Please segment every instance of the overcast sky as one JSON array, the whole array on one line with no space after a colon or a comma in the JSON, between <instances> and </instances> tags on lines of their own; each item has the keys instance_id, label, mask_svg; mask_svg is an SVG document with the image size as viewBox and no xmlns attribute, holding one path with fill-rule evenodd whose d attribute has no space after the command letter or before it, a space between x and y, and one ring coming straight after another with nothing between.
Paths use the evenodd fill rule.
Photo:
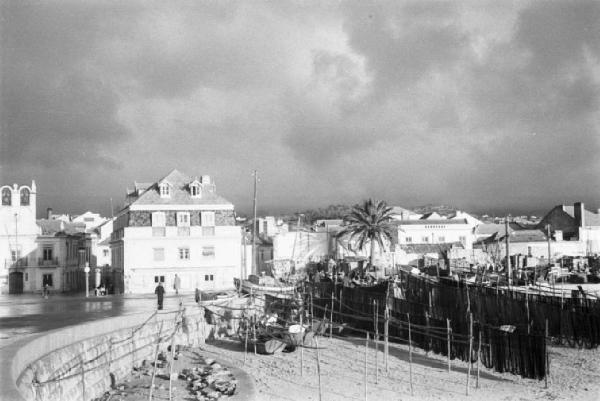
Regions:
<instances>
[{"instance_id":1,"label":"overcast sky","mask_svg":"<svg viewBox=\"0 0 600 401\"><path fill-rule=\"evenodd\" d=\"M80 213L89 209L109 214L111 196L119 206L133 181L155 181L175 168L191 175L213 175L219 193L233 202L241 213L251 211L253 168L259 170L259 209L279 212L339 203L354 204L369 196L404 206L441 202L472 211L512 212L543 211L556 204L584 201L590 210L600 206L600 2L501 1L437 2L234 1L146 2L3 1L1 7L1 88L0 184L37 182L39 212L50 206L57 212Z\"/></svg>"}]
</instances>

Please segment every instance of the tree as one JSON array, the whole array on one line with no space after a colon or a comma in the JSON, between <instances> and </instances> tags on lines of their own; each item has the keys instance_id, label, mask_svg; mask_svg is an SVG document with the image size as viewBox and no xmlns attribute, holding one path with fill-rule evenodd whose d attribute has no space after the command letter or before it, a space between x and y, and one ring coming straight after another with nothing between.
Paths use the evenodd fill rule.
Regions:
<instances>
[{"instance_id":1,"label":"tree","mask_svg":"<svg viewBox=\"0 0 600 401\"><path fill-rule=\"evenodd\" d=\"M386 201L375 201L372 199L368 199L361 205L355 205L344 218L345 227L337 234L338 238L348 235L350 235L349 241L351 242L356 238L358 247L362 250L368 241L370 244L370 264L374 267L373 260L375 249L375 242L379 245L380 249L384 249L384 240L393 241L394 235L396 228L392 223L392 208L387 206Z\"/></svg>"}]
</instances>

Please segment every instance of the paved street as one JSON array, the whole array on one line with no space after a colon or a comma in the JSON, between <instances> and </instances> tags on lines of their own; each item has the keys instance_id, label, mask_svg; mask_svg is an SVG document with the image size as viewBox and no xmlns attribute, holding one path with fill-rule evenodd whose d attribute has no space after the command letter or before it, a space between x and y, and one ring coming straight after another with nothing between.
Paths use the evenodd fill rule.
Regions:
<instances>
[{"instance_id":1,"label":"paved street","mask_svg":"<svg viewBox=\"0 0 600 401\"><path fill-rule=\"evenodd\" d=\"M100 297L91 296L87 299L81 295L51 295L48 300L38 295L25 294L21 295L0 295L0 350L26 335L33 334L103 318L124 315L146 311L151 314L156 307L156 299L154 295L112 295ZM164 309L177 308L181 298L185 304L194 302L194 294L185 294L179 296L171 295L165 298Z\"/></svg>"}]
</instances>

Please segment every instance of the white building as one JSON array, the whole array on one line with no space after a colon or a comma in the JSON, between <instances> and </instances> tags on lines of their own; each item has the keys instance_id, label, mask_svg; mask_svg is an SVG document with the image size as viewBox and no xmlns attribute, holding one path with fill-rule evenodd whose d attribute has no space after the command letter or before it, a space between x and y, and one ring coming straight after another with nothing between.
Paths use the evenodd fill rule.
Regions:
<instances>
[{"instance_id":1,"label":"white building","mask_svg":"<svg viewBox=\"0 0 600 401\"><path fill-rule=\"evenodd\" d=\"M86 212L82 214L72 218L71 221L75 223L81 223L85 224L85 231L89 231L105 223L108 219L102 216L98 213L94 213L90 211L86 211Z\"/></svg>"},{"instance_id":2,"label":"white building","mask_svg":"<svg viewBox=\"0 0 600 401\"><path fill-rule=\"evenodd\" d=\"M6 293L10 292L19 293L23 291L25 280L29 278L26 269L29 265L29 255L34 260L37 247L36 240L39 231L36 222L36 185L33 180L30 186L13 184L12 186L4 185L0 187L1 202L0 207L0 293Z\"/></svg>"},{"instance_id":3,"label":"white building","mask_svg":"<svg viewBox=\"0 0 600 401\"><path fill-rule=\"evenodd\" d=\"M241 228L235 225L234 205L217 194L215 185L209 176L198 178L188 176L174 169L168 175L154 183L148 184L135 183L134 189L127 194L128 205L115 216L111 241L112 267L124 271L124 293L152 293L158 282L163 282L167 292L172 292L175 274L181 278L181 291L193 291L196 287L205 290L234 288L233 277L241 277Z\"/></svg>"}]
</instances>

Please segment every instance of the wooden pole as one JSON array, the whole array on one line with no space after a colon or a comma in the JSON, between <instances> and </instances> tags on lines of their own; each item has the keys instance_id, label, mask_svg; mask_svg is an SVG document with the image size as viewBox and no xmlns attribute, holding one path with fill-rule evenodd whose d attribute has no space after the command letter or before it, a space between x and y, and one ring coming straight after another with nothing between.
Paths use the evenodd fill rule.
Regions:
<instances>
[{"instance_id":1,"label":"wooden pole","mask_svg":"<svg viewBox=\"0 0 600 401\"><path fill-rule=\"evenodd\" d=\"M246 364L247 358L247 353L248 337L248 333L250 329L250 325L249 320L246 316L245 321L246 325L245 330L245 338L244 361L244 365Z\"/></svg>"},{"instance_id":2,"label":"wooden pole","mask_svg":"<svg viewBox=\"0 0 600 401\"><path fill-rule=\"evenodd\" d=\"M321 381L320 360L319 350L318 337L317 335L314 336L316 349L317 363L318 381L319 397L319 401L323 400L322 399Z\"/></svg>"},{"instance_id":3,"label":"wooden pole","mask_svg":"<svg viewBox=\"0 0 600 401\"><path fill-rule=\"evenodd\" d=\"M256 316L253 316L252 319L252 327L253 335L254 351L255 357L257 354L257 346L256 327Z\"/></svg>"},{"instance_id":4,"label":"wooden pole","mask_svg":"<svg viewBox=\"0 0 600 401\"><path fill-rule=\"evenodd\" d=\"M527 329L529 335L530 333L530 318L529 299L529 289L527 285L526 286L526 303L527 321Z\"/></svg>"},{"instance_id":5,"label":"wooden pole","mask_svg":"<svg viewBox=\"0 0 600 401\"><path fill-rule=\"evenodd\" d=\"M385 320L384 325L384 342L385 340L384 350L385 364L386 374L389 374L389 366L388 362L389 356L389 317L390 311L389 313L389 308L386 303L385 315L384 316Z\"/></svg>"},{"instance_id":6,"label":"wooden pole","mask_svg":"<svg viewBox=\"0 0 600 401\"><path fill-rule=\"evenodd\" d=\"M311 317L311 327L314 331L314 312L313 293L313 288L311 287L310 299Z\"/></svg>"},{"instance_id":7,"label":"wooden pole","mask_svg":"<svg viewBox=\"0 0 600 401\"><path fill-rule=\"evenodd\" d=\"M473 346L473 326L472 313L470 313L469 316L469 344L468 365L467 373L466 388L466 394L468 397L469 393L469 386L471 370L472 363L471 362L471 358Z\"/></svg>"},{"instance_id":8,"label":"wooden pole","mask_svg":"<svg viewBox=\"0 0 600 401\"><path fill-rule=\"evenodd\" d=\"M304 342L303 340L301 345L300 343L300 371L302 377L303 375L303 354ZM304 332L303 320L304 310L302 307L300 317L301 335L304 340L304 336L305 330Z\"/></svg>"},{"instance_id":9,"label":"wooden pole","mask_svg":"<svg viewBox=\"0 0 600 401\"><path fill-rule=\"evenodd\" d=\"M411 396L414 395L413 387L412 372L412 342L411 331L410 314L407 314L408 325L409 341L409 376L410 384Z\"/></svg>"},{"instance_id":10,"label":"wooden pole","mask_svg":"<svg viewBox=\"0 0 600 401\"><path fill-rule=\"evenodd\" d=\"M365 401L367 401L368 397L367 395L368 393L368 387L367 383L368 373L367 365L368 359L368 350L369 334L367 330L366 334L365 351L364 372L364 397Z\"/></svg>"},{"instance_id":11,"label":"wooden pole","mask_svg":"<svg viewBox=\"0 0 600 401\"><path fill-rule=\"evenodd\" d=\"M376 382L378 385L378 339L379 335L378 330L378 301L374 301L375 305L375 314L374 318L375 328L374 340L375 350L375 360Z\"/></svg>"},{"instance_id":12,"label":"wooden pole","mask_svg":"<svg viewBox=\"0 0 600 401\"><path fill-rule=\"evenodd\" d=\"M448 373L452 372L451 371L451 336L450 319L446 319L447 321L447 355L448 369Z\"/></svg>"},{"instance_id":13,"label":"wooden pole","mask_svg":"<svg viewBox=\"0 0 600 401\"><path fill-rule=\"evenodd\" d=\"M86 395L85 376L85 369L83 356L84 354L82 351L82 353L80 356L81 374L82 388L82 400L86 400Z\"/></svg>"},{"instance_id":14,"label":"wooden pole","mask_svg":"<svg viewBox=\"0 0 600 401\"><path fill-rule=\"evenodd\" d=\"M426 356L428 356L429 350L431 347L431 338L429 332L429 314L426 310L425 314L426 328L426 335L428 339L426 351Z\"/></svg>"},{"instance_id":15,"label":"wooden pole","mask_svg":"<svg viewBox=\"0 0 600 401\"><path fill-rule=\"evenodd\" d=\"M161 337L164 321L161 321L161 323L160 328L158 333L154 357L153 370L150 389L149 397L149 401L151 401L152 400L154 384L155 380L156 372L156 368L158 353L159 348L160 344L160 335Z\"/></svg>"},{"instance_id":16,"label":"wooden pole","mask_svg":"<svg viewBox=\"0 0 600 401\"><path fill-rule=\"evenodd\" d=\"M171 340L171 357L169 369L169 401L173 400L172 399L172 377L174 361L175 347L175 336L177 329L177 322L175 322L175 324L173 334Z\"/></svg>"},{"instance_id":17,"label":"wooden pole","mask_svg":"<svg viewBox=\"0 0 600 401\"><path fill-rule=\"evenodd\" d=\"M545 340L544 338L545 344L545 363L546 367L545 378L545 387L547 390L548 386L549 366L548 345L548 319L546 319L545 322Z\"/></svg>"},{"instance_id":18,"label":"wooden pole","mask_svg":"<svg viewBox=\"0 0 600 401\"><path fill-rule=\"evenodd\" d=\"M478 347L477 366L477 371L476 388L479 388L480 368L481 350L482 333L481 330L481 325L479 329Z\"/></svg>"},{"instance_id":19,"label":"wooden pole","mask_svg":"<svg viewBox=\"0 0 600 401\"><path fill-rule=\"evenodd\" d=\"M330 341L332 338L332 330L333 324L332 326L334 307L334 291L332 290L331 306L330 319L330 326L329 335Z\"/></svg>"}]
</instances>

